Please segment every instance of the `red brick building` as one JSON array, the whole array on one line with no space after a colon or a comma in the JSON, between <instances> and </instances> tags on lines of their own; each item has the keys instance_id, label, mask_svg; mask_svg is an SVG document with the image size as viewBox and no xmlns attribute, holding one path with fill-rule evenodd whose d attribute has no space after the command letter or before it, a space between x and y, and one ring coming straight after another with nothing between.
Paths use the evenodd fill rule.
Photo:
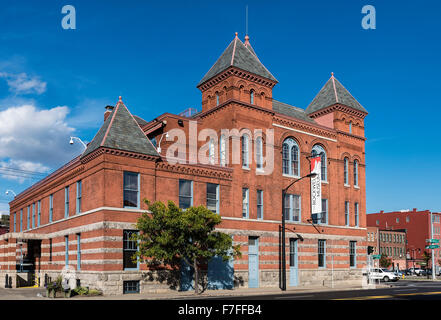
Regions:
<instances>
[{"instance_id":1,"label":"red brick building","mask_svg":"<svg viewBox=\"0 0 441 320\"><path fill-rule=\"evenodd\" d=\"M45 275L54 277L68 266L82 285L103 289L107 295L134 291L151 292L168 289L168 285L143 277L147 271L144 265L131 262L126 258L137 248L128 238L136 220L147 207L141 200L162 201L172 200L183 208L193 205L205 205L222 216L222 222L219 229L231 235L235 244L240 244L243 256L229 264L233 286L274 287L279 286L279 227L281 223L282 190L293 181L310 173L309 155L322 152L321 176L323 213L317 226L311 224L310 183L306 178L291 187L286 198L286 265L288 286L316 284L328 285L332 281L360 281L366 258L365 144L364 121L367 112L332 75L305 110L273 99L272 89L278 82L259 60L247 37L244 43L236 36L197 86L202 91L202 110L195 114L176 114L165 113L150 121L132 115L120 98L115 107L107 106L104 124L82 154L55 172L18 195L10 204L11 232L0 237L0 277L7 274L14 280L22 276L15 267L22 254L33 266L35 274L43 279ZM208 277L214 288L218 286L216 266L208 264ZM193 161L206 145L209 162ZM224 129L239 130L240 134L229 137L222 134ZM185 132L186 140L179 140L178 132ZM239 152L227 152L234 149L234 143L240 147ZM255 130L262 130L262 135L254 135Z\"/></svg>"},{"instance_id":2,"label":"red brick building","mask_svg":"<svg viewBox=\"0 0 441 320\"><path fill-rule=\"evenodd\" d=\"M377 213L368 214L366 219L368 227L376 227L385 230L395 231L398 230L405 230L407 242L406 248L407 268L413 267L415 265L417 267L421 267L422 255L425 250L429 252L431 251L425 248L429 243L425 240L433 238L436 239L441 239L441 226L440 219L441 213L430 212L429 210L419 211L415 208L411 211L409 210L405 210L393 212L387 212L381 211ZM440 249L435 249L434 255L435 257L435 265L439 267L440 253ZM431 229L431 219L433 219L433 235Z\"/></svg>"}]
</instances>

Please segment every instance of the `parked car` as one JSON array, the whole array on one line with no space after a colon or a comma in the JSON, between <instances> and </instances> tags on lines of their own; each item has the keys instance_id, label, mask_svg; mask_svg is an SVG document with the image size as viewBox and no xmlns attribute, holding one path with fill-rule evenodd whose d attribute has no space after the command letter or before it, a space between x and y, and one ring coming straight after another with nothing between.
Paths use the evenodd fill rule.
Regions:
<instances>
[{"instance_id":1,"label":"parked car","mask_svg":"<svg viewBox=\"0 0 441 320\"><path fill-rule=\"evenodd\" d=\"M374 269L372 269L370 273L370 278L373 279L377 280L381 280L385 282L392 281L398 281L400 277L396 274L393 272L386 269L376 268Z\"/></svg>"},{"instance_id":2,"label":"parked car","mask_svg":"<svg viewBox=\"0 0 441 320\"><path fill-rule=\"evenodd\" d=\"M418 276L421 276L423 272L423 269L417 268L410 268L409 271L410 269L412 273Z\"/></svg>"},{"instance_id":3,"label":"parked car","mask_svg":"<svg viewBox=\"0 0 441 320\"><path fill-rule=\"evenodd\" d=\"M405 271L396 270L392 272L394 272L394 274L396 274L399 278L403 278L404 272Z\"/></svg>"}]
</instances>

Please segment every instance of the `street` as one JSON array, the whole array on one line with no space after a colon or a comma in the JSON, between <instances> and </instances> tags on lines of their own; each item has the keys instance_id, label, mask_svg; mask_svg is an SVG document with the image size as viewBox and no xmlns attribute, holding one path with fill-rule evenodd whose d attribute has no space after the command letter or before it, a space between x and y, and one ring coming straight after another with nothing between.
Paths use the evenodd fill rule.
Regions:
<instances>
[{"instance_id":1,"label":"street","mask_svg":"<svg viewBox=\"0 0 441 320\"><path fill-rule=\"evenodd\" d=\"M231 300L441 300L441 282L437 281L436 282L420 280L411 280L403 279L396 282L387 283L391 287L385 288L350 290L312 292L290 293L269 294L261 295L252 295L230 296L226 299ZM200 297L200 299L221 300L226 298L218 297Z\"/></svg>"}]
</instances>

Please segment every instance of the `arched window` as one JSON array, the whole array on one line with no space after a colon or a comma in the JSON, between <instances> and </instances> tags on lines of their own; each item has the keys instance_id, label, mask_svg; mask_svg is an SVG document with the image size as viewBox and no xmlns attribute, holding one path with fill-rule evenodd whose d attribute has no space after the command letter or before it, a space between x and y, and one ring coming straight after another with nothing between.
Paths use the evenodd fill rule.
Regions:
<instances>
[{"instance_id":1,"label":"arched window","mask_svg":"<svg viewBox=\"0 0 441 320\"><path fill-rule=\"evenodd\" d=\"M344 160L344 184L347 185L349 184L349 177L348 179L349 171L349 161L347 157L345 157Z\"/></svg>"},{"instance_id":2,"label":"arched window","mask_svg":"<svg viewBox=\"0 0 441 320\"><path fill-rule=\"evenodd\" d=\"M354 160L354 186L358 186L358 161L356 160Z\"/></svg>"},{"instance_id":3,"label":"arched window","mask_svg":"<svg viewBox=\"0 0 441 320\"><path fill-rule=\"evenodd\" d=\"M349 133L352 133L352 123L350 120L349 125Z\"/></svg>"},{"instance_id":4,"label":"arched window","mask_svg":"<svg viewBox=\"0 0 441 320\"><path fill-rule=\"evenodd\" d=\"M295 176L299 176L300 172L299 153L299 149L298 145L294 139L288 138L283 142L282 151L282 160L283 174Z\"/></svg>"},{"instance_id":5,"label":"arched window","mask_svg":"<svg viewBox=\"0 0 441 320\"><path fill-rule=\"evenodd\" d=\"M250 103L253 104L254 104L254 90L251 90L250 93Z\"/></svg>"},{"instance_id":6,"label":"arched window","mask_svg":"<svg viewBox=\"0 0 441 320\"><path fill-rule=\"evenodd\" d=\"M219 94L220 93L216 92L216 106L220 105L219 104Z\"/></svg>"},{"instance_id":7,"label":"arched window","mask_svg":"<svg viewBox=\"0 0 441 320\"><path fill-rule=\"evenodd\" d=\"M249 138L247 134L245 134L241 137L242 143L242 167L245 168L249 168Z\"/></svg>"},{"instance_id":8,"label":"arched window","mask_svg":"<svg viewBox=\"0 0 441 320\"><path fill-rule=\"evenodd\" d=\"M321 181L327 181L327 160L326 153L324 149L321 145L314 145L314 146L311 153L313 156L321 154Z\"/></svg>"},{"instance_id":9,"label":"arched window","mask_svg":"<svg viewBox=\"0 0 441 320\"><path fill-rule=\"evenodd\" d=\"M226 140L224 135L221 135L220 140L219 146L220 150L219 149L220 159L220 164L221 166L225 166L226 164Z\"/></svg>"},{"instance_id":10,"label":"arched window","mask_svg":"<svg viewBox=\"0 0 441 320\"><path fill-rule=\"evenodd\" d=\"M256 140L256 147L255 145L256 151L256 168L258 169L262 169L263 165L263 148L262 137L257 137Z\"/></svg>"}]
</instances>

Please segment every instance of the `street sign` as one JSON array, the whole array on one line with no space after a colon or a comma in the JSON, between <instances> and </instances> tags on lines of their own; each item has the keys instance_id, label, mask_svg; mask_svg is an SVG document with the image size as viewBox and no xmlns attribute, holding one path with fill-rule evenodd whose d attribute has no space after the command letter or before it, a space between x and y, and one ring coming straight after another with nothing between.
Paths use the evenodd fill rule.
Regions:
<instances>
[{"instance_id":1,"label":"street sign","mask_svg":"<svg viewBox=\"0 0 441 320\"><path fill-rule=\"evenodd\" d=\"M381 255L373 255L373 259L380 259L381 257Z\"/></svg>"},{"instance_id":2,"label":"street sign","mask_svg":"<svg viewBox=\"0 0 441 320\"><path fill-rule=\"evenodd\" d=\"M424 248L426 249L436 249L440 247L439 245L429 245Z\"/></svg>"},{"instance_id":3,"label":"street sign","mask_svg":"<svg viewBox=\"0 0 441 320\"><path fill-rule=\"evenodd\" d=\"M426 239L426 242L433 243L438 243L441 241L438 239Z\"/></svg>"}]
</instances>

